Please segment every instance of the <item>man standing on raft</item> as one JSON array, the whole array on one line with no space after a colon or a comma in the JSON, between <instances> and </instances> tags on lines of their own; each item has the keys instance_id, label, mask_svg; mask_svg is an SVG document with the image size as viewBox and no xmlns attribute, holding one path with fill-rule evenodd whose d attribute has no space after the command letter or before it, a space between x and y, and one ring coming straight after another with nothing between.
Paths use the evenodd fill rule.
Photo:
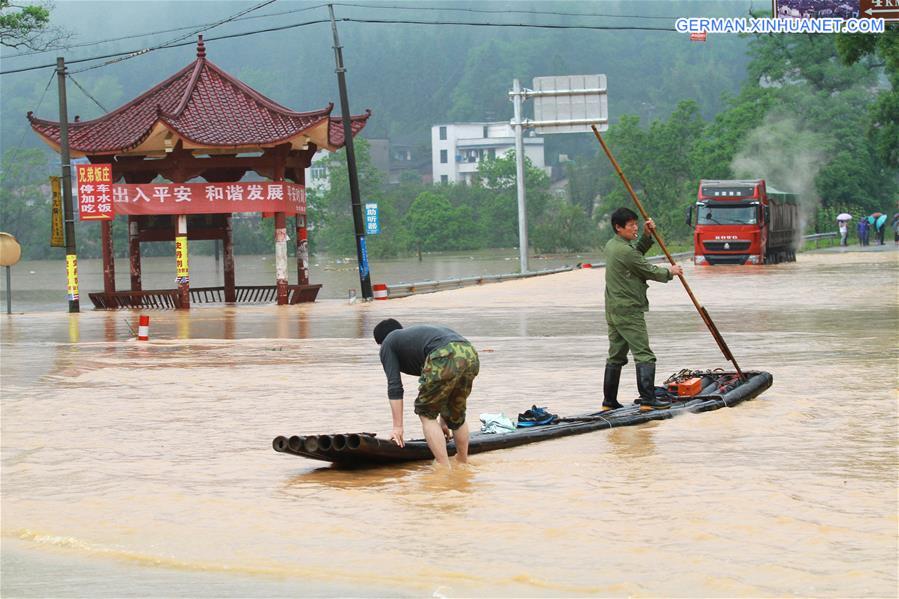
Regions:
<instances>
[{"instance_id":1,"label":"man standing on raft","mask_svg":"<svg viewBox=\"0 0 899 599\"><path fill-rule=\"evenodd\" d=\"M469 432L465 421L467 398L471 392L473 381L479 371L478 354L468 340L449 328L429 325L418 325L405 328L395 319L387 319L380 322L373 330L374 339L380 347L380 359L388 380L388 395L393 423L391 438L398 446L403 447L403 389L400 373L419 376L419 393L414 405L414 412L419 415L427 444L439 464L449 466L446 440L451 429L455 440L457 461L463 463L468 460Z\"/></svg>"},{"instance_id":2,"label":"man standing on raft","mask_svg":"<svg viewBox=\"0 0 899 599\"><path fill-rule=\"evenodd\" d=\"M651 219L645 222L642 235L636 243L639 228L636 213L623 207L612 212L611 223L616 234L605 246L606 269L605 274L605 310L609 341L609 352L604 374L602 410L608 410L622 407L617 398L621 369L627 362L627 356L629 349L634 357L641 410L662 409L670 407L669 403L655 397L655 379L656 357L650 348L644 314L649 308L646 292L648 279L666 283L684 271L678 264L669 265L665 268L649 264L644 255L653 244L652 230L656 227Z\"/></svg>"}]
</instances>

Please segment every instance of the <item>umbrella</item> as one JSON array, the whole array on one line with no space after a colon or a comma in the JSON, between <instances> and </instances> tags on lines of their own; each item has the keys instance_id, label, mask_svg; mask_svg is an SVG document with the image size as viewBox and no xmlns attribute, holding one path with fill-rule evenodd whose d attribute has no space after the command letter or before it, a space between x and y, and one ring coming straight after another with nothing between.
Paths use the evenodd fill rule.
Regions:
<instances>
[{"instance_id":1,"label":"umbrella","mask_svg":"<svg viewBox=\"0 0 899 599\"><path fill-rule=\"evenodd\" d=\"M847 213L840 213L836 218L837 221L847 221L852 219L851 215Z\"/></svg>"},{"instance_id":2,"label":"umbrella","mask_svg":"<svg viewBox=\"0 0 899 599\"><path fill-rule=\"evenodd\" d=\"M877 219L876 224L877 228L882 228L884 225L887 219L887 214L883 214Z\"/></svg>"},{"instance_id":3,"label":"umbrella","mask_svg":"<svg viewBox=\"0 0 899 599\"><path fill-rule=\"evenodd\" d=\"M873 215L867 217L867 222L868 220L869 224L873 226L875 223L876 217Z\"/></svg>"},{"instance_id":4,"label":"umbrella","mask_svg":"<svg viewBox=\"0 0 899 599\"><path fill-rule=\"evenodd\" d=\"M876 212L871 214L871 216L875 218L875 219L881 216L884 213L878 212Z\"/></svg>"}]
</instances>

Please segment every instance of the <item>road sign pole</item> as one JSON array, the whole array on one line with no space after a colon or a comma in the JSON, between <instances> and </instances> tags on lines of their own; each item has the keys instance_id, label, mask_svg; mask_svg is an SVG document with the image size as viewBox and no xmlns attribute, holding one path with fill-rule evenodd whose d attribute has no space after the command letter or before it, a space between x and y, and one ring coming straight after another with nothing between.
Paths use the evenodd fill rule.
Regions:
<instances>
[{"instance_id":1,"label":"road sign pole","mask_svg":"<svg viewBox=\"0 0 899 599\"><path fill-rule=\"evenodd\" d=\"M7 314L11 314L11 297L12 293L11 286L11 275L10 266L5 266L6 274L7 304Z\"/></svg>"},{"instance_id":2,"label":"road sign pole","mask_svg":"<svg viewBox=\"0 0 899 599\"><path fill-rule=\"evenodd\" d=\"M519 244L520 272L525 273L529 271L528 260L528 240L525 183L524 170L524 154L522 112L522 95L519 80L513 79L513 91L514 119L513 125L515 133L516 175L519 234Z\"/></svg>"}]
</instances>

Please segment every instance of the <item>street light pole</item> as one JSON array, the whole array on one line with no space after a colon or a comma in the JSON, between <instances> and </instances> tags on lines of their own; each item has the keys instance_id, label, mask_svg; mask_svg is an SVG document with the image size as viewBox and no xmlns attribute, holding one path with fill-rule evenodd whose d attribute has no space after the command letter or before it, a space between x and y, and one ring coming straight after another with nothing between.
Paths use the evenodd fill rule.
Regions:
<instances>
[{"instance_id":1,"label":"street light pole","mask_svg":"<svg viewBox=\"0 0 899 599\"><path fill-rule=\"evenodd\" d=\"M514 110L514 120L513 124L515 136L516 170L519 240L520 272L525 273L529 271L528 258L528 238L524 166L524 155L522 109L522 95L519 80L514 78L512 91Z\"/></svg>"}]
</instances>

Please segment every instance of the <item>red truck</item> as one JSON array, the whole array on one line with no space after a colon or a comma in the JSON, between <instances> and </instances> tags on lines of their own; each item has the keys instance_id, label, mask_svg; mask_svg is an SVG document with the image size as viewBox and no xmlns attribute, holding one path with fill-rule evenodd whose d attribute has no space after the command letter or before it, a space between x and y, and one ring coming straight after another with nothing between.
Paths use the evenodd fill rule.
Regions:
<instances>
[{"instance_id":1,"label":"red truck","mask_svg":"<svg viewBox=\"0 0 899 599\"><path fill-rule=\"evenodd\" d=\"M740 264L770 264L795 260L796 244L800 236L799 228L798 199L795 194L779 191L767 186L764 179L749 180L701 180L696 205L696 225L693 224L693 206L688 207L686 223L694 228L694 264L699 265Z\"/></svg>"}]
</instances>

